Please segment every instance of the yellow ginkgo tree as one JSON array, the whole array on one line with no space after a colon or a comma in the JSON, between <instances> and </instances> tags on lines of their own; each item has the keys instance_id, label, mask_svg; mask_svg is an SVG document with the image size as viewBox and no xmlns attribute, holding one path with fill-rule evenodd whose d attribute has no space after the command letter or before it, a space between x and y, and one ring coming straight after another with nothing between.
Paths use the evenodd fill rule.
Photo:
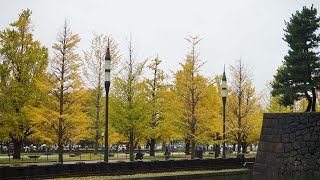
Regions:
<instances>
[{"instance_id":1,"label":"yellow ginkgo tree","mask_svg":"<svg viewBox=\"0 0 320 180\"><path fill-rule=\"evenodd\" d=\"M200 38L196 36L187 38L187 39L192 45L191 52L187 54L186 59L183 64L181 62L182 69L176 72L174 76L174 86L173 90L176 94L176 101L177 107L181 107L176 110L176 124L186 144L186 153L189 153L190 147L191 145L191 159L195 158L195 152L196 144L202 142L207 138L206 134L211 130L210 125L213 125L214 114L213 111L213 104L206 100L208 97L210 92L208 88L210 84L211 84L209 80L200 74L200 69L204 63L201 63L196 50L196 45L200 42Z\"/></svg>"},{"instance_id":2,"label":"yellow ginkgo tree","mask_svg":"<svg viewBox=\"0 0 320 180\"><path fill-rule=\"evenodd\" d=\"M164 104L165 98L166 92L165 94L166 86L164 83L165 77L163 70L159 67L161 63L161 61L158 57L153 59L149 65L147 66L149 70L150 70L152 74L151 78L145 80L148 103L150 104L150 110L149 114L150 122L148 129L148 133L146 138L150 147L150 156L155 156L155 145L162 137L162 132L164 132L160 125L161 124L163 123L165 106Z\"/></svg>"},{"instance_id":3,"label":"yellow ginkgo tree","mask_svg":"<svg viewBox=\"0 0 320 180\"><path fill-rule=\"evenodd\" d=\"M90 127L91 125L90 133L91 137L93 134L95 143L94 148L94 154L98 154L98 149L99 139L101 139L101 133L103 128L105 124L105 113L101 113L105 108L105 103L104 99L105 95L104 89L105 67L105 57L108 46L110 48L112 61L111 62L112 70L120 60L119 53L116 42L114 40L110 35L96 34L95 33L90 45L90 49L84 52L84 57L82 61L82 70L86 81L88 86L92 89L90 92L89 108Z\"/></svg>"},{"instance_id":4,"label":"yellow ginkgo tree","mask_svg":"<svg viewBox=\"0 0 320 180\"><path fill-rule=\"evenodd\" d=\"M65 144L83 139L87 135L88 121L85 106L86 99L88 98L88 92L83 88L79 73L80 57L74 52L80 39L78 35L72 33L66 21L62 30L58 35L57 41L53 46L55 57L50 60L51 68L47 76L37 83L37 85L43 92L47 94L47 98L43 101L39 107L30 107L29 110L30 118L33 118L35 124L44 136L51 139L51 141L58 144L59 162L63 163L63 148Z\"/></svg>"},{"instance_id":5,"label":"yellow ginkgo tree","mask_svg":"<svg viewBox=\"0 0 320 180\"><path fill-rule=\"evenodd\" d=\"M18 20L10 24L11 27L5 29L0 32L0 128L1 134L4 139L0 140L1 141L10 139L10 141L14 143L13 159L20 159L20 152L22 148L22 143L28 138L36 132L36 128L32 120L23 109L29 106L34 107L39 105L39 100L42 98L38 88L35 87L35 83L37 79L43 77L48 63L48 52L47 48L43 47L39 41L34 40L32 32L31 17L31 10L23 10Z\"/></svg>"},{"instance_id":6,"label":"yellow ginkgo tree","mask_svg":"<svg viewBox=\"0 0 320 180\"><path fill-rule=\"evenodd\" d=\"M122 70L114 77L113 77L111 82L112 86L110 94L110 104L109 106L110 124L117 132L123 136L128 143L130 156L130 161L134 161L134 150L143 139L145 139L150 120L148 113L150 105L147 102L147 93L143 90L145 90L145 83L142 82L142 73L146 63L146 61L138 62L134 60L133 53L132 41L129 41L129 45L128 48L129 52L129 56L127 60L123 62L124 65Z\"/></svg>"},{"instance_id":7,"label":"yellow ginkgo tree","mask_svg":"<svg viewBox=\"0 0 320 180\"><path fill-rule=\"evenodd\" d=\"M242 148L242 152L246 152L247 146L260 137L251 137L255 134L257 136L257 132L259 132L261 128L262 120L262 107L259 101L260 97L255 93L255 89L252 84L253 79L252 78L251 72L247 65L240 59L234 65L230 65L231 82L230 91L227 98L227 113L226 117L227 121L227 133L229 141L234 144L237 144L237 152L240 153ZM252 140L249 143L248 139L250 136Z\"/></svg>"}]
</instances>

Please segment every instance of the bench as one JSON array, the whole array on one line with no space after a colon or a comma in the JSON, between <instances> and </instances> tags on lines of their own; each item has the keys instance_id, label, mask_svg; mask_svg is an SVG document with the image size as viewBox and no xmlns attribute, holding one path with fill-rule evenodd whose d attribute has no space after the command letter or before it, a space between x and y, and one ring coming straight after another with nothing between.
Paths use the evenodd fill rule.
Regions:
<instances>
[{"instance_id":1,"label":"bench","mask_svg":"<svg viewBox=\"0 0 320 180\"><path fill-rule=\"evenodd\" d=\"M254 162L245 162L243 165L244 168L248 168L252 169L254 164Z\"/></svg>"},{"instance_id":2,"label":"bench","mask_svg":"<svg viewBox=\"0 0 320 180\"><path fill-rule=\"evenodd\" d=\"M212 155L214 155L214 152L209 152L209 156Z\"/></svg>"},{"instance_id":3,"label":"bench","mask_svg":"<svg viewBox=\"0 0 320 180\"><path fill-rule=\"evenodd\" d=\"M30 155L27 157L36 159L40 157L39 155Z\"/></svg>"},{"instance_id":4,"label":"bench","mask_svg":"<svg viewBox=\"0 0 320 180\"><path fill-rule=\"evenodd\" d=\"M111 157L115 156L115 154L113 154L109 153L108 156ZM103 153L105 152L102 152L101 151L100 156L105 154Z\"/></svg>"},{"instance_id":5,"label":"bench","mask_svg":"<svg viewBox=\"0 0 320 180\"><path fill-rule=\"evenodd\" d=\"M81 153L76 153L72 154L69 154L70 157L75 157L81 155Z\"/></svg>"},{"instance_id":6,"label":"bench","mask_svg":"<svg viewBox=\"0 0 320 180\"><path fill-rule=\"evenodd\" d=\"M48 160L48 156L53 154L51 152L47 152L47 153L44 154L47 156L47 162Z\"/></svg>"}]
</instances>

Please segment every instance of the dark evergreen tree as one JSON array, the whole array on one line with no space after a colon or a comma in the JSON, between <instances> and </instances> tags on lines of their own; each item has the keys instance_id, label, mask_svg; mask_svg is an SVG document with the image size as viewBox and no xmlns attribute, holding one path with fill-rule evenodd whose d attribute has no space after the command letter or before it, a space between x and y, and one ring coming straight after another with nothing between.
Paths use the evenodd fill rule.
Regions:
<instances>
[{"instance_id":1,"label":"dark evergreen tree","mask_svg":"<svg viewBox=\"0 0 320 180\"><path fill-rule=\"evenodd\" d=\"M283 65L279 68L272 84L273 89L272 94L273 96L280 95L280 103L286 106L293 105L294 101L307 98L308 104L306 111L315 111L316 103L316 88L319 87L320 83L319 79L320 73L319 69L320 65L317 48L319 46L320 38L316 33L320 26L320 19L317 15L317 11L313 6L310 8L303 7L301 12L298 11L291 17L289 22L286 22L285 37L283 38L288 44L289 48L288 54L284 58Z\"/></svg>"}]
</instances>

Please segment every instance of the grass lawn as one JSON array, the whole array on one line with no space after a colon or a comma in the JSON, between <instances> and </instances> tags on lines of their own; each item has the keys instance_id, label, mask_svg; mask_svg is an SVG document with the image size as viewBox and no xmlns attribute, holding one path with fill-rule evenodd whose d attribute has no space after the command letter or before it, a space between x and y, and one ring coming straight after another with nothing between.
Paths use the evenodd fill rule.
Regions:
<instances>
[{"instance_id":1,"label":"grass lawn","mask_svg":"<svg viewBox=\"0 0 320 180\"><path fill-rule=\"evenodd\" d=\"M12 155L10 158L10 161L8 156L5 157L7 158L0 158L0 164L10 164L29 163L37 163L54 162L58 162L58 154L56 154L49 156L48 157L43 154L34 154L36 155L40 155L41 157L34 159L36 158L30 158L26 156L31 156L33 155L29 154L24 156L20 159L12 159ZM105 156L98 154L99 155L89 154L83 154L76 156L72 157L68 155L70 154L65 154L64 159L65 162L70 161L82 161L99 160L103 160ZM152 157L148 156L144 156L144 160L148 159L155 160L163 160L166 158L163 156L158 156ZM125 156L118 157L114 156L115 157L109 157L109 160L124 160L129 159L129 154L127 157ZM190 155L184 156L186 155L174 155L176 156L171 156L171 159L183 159L185 158L190 159Z\"/></svg>"},{"instance_id":2,"label":"grass lawn","mask_svg":"<svg viewBox=\"0 0 320 180\"><path fill-rule=\"evenodd\" d=\"M40 162L38 163L49 162L57 162L58 160L58 154L54 154L46 156L44 153L29 153L27 154L23 154L23 158L19 159L12 159L12 156L10 156L10 161L8 156L5 157L7 158L0 158L0 164L7 164L26 163L35 163ZM91 160L103 160L103 156L98 154L99 155L89 154L81 154L81 156L77 156L73 157L69 156L69 153L68 153L64 155L64 161L72 161ZM38 158L30 158L27 156L33 156L36 155L41 156Z\"/></svg>"},{"instance_id":3,"label":"grass lawn","mask_svg":"<svg viewBox=\"0 0 320 180\"><path fill-rule=\"evenodd\" d=\"M233 169L215 170L210 170L192 171L178 171L170 172L152 173L135 174L131 175L124 175L106 176L93 176L81 177L63 178L58 178L56 179L63 180L69 180L80 179L87 180L110 179L119 179L134 178L153 177L167 176L184 175L195 175L199 174L218 173L233 172L246 171L250 169L240 168L242 169Z\"/></svg>"},{"instance_id":4,"label":"grass lawn","mask_svg":"<svg viewBox=\"0 0 320 180\"><path fill-rule=\"evenodd\" d=\"M10 156L10 160L7 154L2 154L0 158L0 164L9 164L30 163L35 163L54 162L58 162L58 154L56 153L46 156L45 153L22 153L23 157L24 158L18 159L12 159L12 156ZM65 153L64 156L64 160L65 162L70 161L82 161L99 160L103 160L104 156L103 155L99 153L100 154L95 155L91 153L84 153L80 155L72 157L71 158L70 153ZM129 155L128 154L120 153L119 154L115 153L109 153L114 155L110 157L109 156L109 160L124 160L129 159ZM173 159L190 159L190 155L186 155L182 152L171 152L171 154L170 158ZM156 152L155 156L150 157L149 154L144 155L144 159L159 160L163 160L165 159L164 154L164 152ZM203 157L206 158L214 158L214 154L209 154L209 152L206 152ZM38 158L30 158L27 156L34 156L32 155L36 155L41 156ZM235 154L228 154L227 157L234 157L237 155Z\"/></svg>"}]
</instances>

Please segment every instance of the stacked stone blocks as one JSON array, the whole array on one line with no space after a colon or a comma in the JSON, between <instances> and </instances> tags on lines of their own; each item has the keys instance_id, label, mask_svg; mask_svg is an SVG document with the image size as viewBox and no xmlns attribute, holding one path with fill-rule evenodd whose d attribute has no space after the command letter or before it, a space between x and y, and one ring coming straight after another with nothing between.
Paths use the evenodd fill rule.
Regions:
<instances>
[{"instance_id":1,"label":"stacked stone blocks","mask_svg":"<svg viewBox=\"0 0 320 180\"><path fill-rule=\"evenodd\" d=\"M320 141L319 137L320 131L320 113L278 113L274 114L270 113L266 113L264 116L260 139L259 145L254 168L254 172L257 172L265 174L286 175L319 175L320 167Z\"/></svg>"}]
</instances>

